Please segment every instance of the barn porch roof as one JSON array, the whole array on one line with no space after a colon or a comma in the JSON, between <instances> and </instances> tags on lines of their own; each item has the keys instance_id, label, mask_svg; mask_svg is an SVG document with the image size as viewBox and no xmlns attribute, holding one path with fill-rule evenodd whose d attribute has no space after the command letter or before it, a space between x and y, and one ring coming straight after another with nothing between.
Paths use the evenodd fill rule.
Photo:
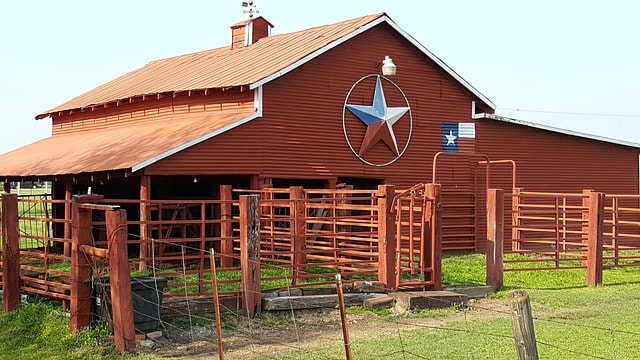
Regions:
<instances>
[{"instance_id":1,"label":"barn porch roof","mask_svg":"<svg viewBox=\"0 0 640 360\"><path fill-rule=\"evenodd\" d=\"M53 136L0 155L0 164L2 164L2 176L11 177L49 176L98 172L124 169L135 172L153 163L240 125L258 117L258 113L251 111L227 111L207 114L198 113L167 121L148 122L114 128L103 129L98 131L82 132Z\"/></svg>"}]
</instances>

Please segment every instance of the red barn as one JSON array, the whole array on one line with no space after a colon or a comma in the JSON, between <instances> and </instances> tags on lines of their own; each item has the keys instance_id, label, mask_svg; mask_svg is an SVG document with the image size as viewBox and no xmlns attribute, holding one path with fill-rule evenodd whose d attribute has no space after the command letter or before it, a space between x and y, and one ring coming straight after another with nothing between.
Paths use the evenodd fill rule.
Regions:
<instances>
[{"instance_id":1,"label":"red barn","mask_svg":"<svg viewBox=\"0 0 640 360\"><path fill-rule=\"evenodd\" d=\"M484 192L487 186L509 189L515 185L539 191L578 191L588 188L609 192L637 194L639 185L638 145L494 116L495 104L383 13L290 33L270 36L271 24L261 16L232 25L232 43L215 49L157 60L37 115L36 119L52 119L52 136L0 156L0 173L5 181L53 180L55 198L62 199L91 190L109 197L137 199L142 196L157 199L216 196L217 186L223 184L244 188L303 186L333 188L344 183L359 188L372 188L380 184L393 184L402 189L419 182L437 182L443 185L443 204L465 215L442 220L451 227L444 235L445 250L477 250ZM381 75L381 68L395 68L395 74Z\"/></svg>"}]
</instances>

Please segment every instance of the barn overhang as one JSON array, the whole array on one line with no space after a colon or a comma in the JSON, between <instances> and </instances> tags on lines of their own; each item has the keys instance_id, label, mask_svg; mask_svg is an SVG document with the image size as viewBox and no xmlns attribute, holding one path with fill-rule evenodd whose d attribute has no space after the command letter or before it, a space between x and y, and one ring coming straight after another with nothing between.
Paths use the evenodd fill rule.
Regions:
<instances>
[{"instance_id":1,"label":"barn overhang","mask_svg":"<svg viewBox=\"0 0 640 360\"><path fill-rule=\"evenodd\" d=\"M252 111L225 111L214 113L196 113L166 121L153 121L89 132L79 132L53 136L0 155L0 177L5 178L32 177L44 177L123 170L138 171L169 156L259 117L259 113Z\"/></svg>"}]
</instances>

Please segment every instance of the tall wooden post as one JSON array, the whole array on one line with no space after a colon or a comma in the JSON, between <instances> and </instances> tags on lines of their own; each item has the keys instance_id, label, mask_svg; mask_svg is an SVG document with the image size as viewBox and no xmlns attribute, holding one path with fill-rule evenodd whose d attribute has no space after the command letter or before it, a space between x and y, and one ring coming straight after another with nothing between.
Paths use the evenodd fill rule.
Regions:
<instances>
[{"instance_id":1,"label":"tall wooden post","mask_svg":"<svg viewBox=\"0 0 640 360\"><path fill-rule=\"evenodd\" d=\"M91 321L91 264L89 256L80 251L80 245L92 245L92 229L91 210L81 208L80 204L86 196L78 195L74 195L72 201L72 226L71 269L70 330L75 331L88 327Z\"/></svg>"},{"instance_id":2,"label":"tall wooden post","mask_svg":"<svg viewBox=\"0 0 640 360\"><path fill-rule=\"evenodd\" d=\"M520 290L513 293L509 296L509 305L511 312L513 332L518 358L520 360L538 360L538 355L531 307L528 292Z\"/></svg>"},{"instance_id":3,"label":"tall wooden post","mask_svg":"<svg viewBox=\"0 0 640 360\"><path fill-rule=\"evenodd\" d=\"M18 194L3 193L2 198L2 245L3 255L2 259L3 299L4 312L9 312L15 310L20 301L20 272L19 243Z\"/></svg>"},{"instance_id":4,"label":"tall wooden post","mask_svg":"<svg viewBox=\"0 0 640 360\"><path fill-rule=\"evenodd\" d=\"M151 247L151 237L150 228L147 222L151 219L150 212L150 205L149 203L151 195L151 176L147 175L142 175L140 178L140 241L139 256L140 260L139 265L139 270L143 270L147 269L150 255L150 251L154 251Z\"/></svg>"},{"instance_id":5,"label":"tall wooden post","mask_svg":"<svg viewBox=\"0 0 640 360\"><path fill-rule=\"evenodd\" d=\"M303 275L305 271L306 257L306 213L304 188L300 186L292 186L290 189L290 212L292 221L291 228L292 254L293 275L292 284L296 283L299 276Z\"/></svg>"},{"instance_id":6,"label":"tall wooden post","mask_svg":"<svg viewBox=\"0 0 640 360\"><path fill-rule=\"evenodd\" d=\"M503 255L504 233L504 194L502 189L489 189L487 195L487 233L486 256L486 284L492 286L494 290L498 290L502 288L503 284Z\"/></svg>"},{"instance_id":7,"label":"tall wooden post","mask_svg":"<svg viewBox=\"0 0 640 360\"><path fill-rule=\"evenodd\" d=\"M589 207L588 217L587 256L587 284L590 286L602 285L603 277L603 246L604 212L605 194L591 191L588 199Z\"/></svg>"},{"instance_id":8,"label":"tall wooden post","mask_svg":"<svg viewBox=\"0 0 640 360\"><path fill-rule=\"evenodd\" d=\"M220 264L221 268L226 268L233 267L233 225L232 218L233 220L232 211L232 186L228 185L220 185L220 203L221 211L220 213L221 225Z\"/></svg>"},{"instance_id":9,"label":"tall wooden post","mask_svg":"<svg viewBox=\"0 0 640 360\"><path fill-rule=\"evenodd\" d=\"M11 193L11 188L10 181L9 181L5 179L4 183L3 181L3 189L4 193L8 193L7 194Z\"/></svg>"},{"instance_id":10,"label":"tall wooden post","mask_svg":"<svg viewBox=\"0 0 640 360\"><path fill-rule=\"evenodd\" d=\"M384 283L387 289L394 289L397 287L396 278L396 237L395 215L392 211L393 203L393 199L395 195L395 186L391 185L379 185L378 190L378 281Z\"/></svg>"},{"instance_id":11,"label":"tall wooden post","mask_svg":"<svg viewBox=\"0 0 640 360\"><path fill-rule=\"evenodd\" d=\"M252 316L261 310L261 286L260 282L261 278L260 267L260 230L259 205L259 195L242 195L240 198L240 249L242 302L242 307L246 310L248 315Z\"/></svg>"},{"instance_id":12,"label":"tall wooden post","mask_svg":"<svg viewBox=\"0 0 640 360\"><path fill-rule=\"evenodd\" d=\"M127 218L125 210L106 210L106 227L109 253L110 291L112 302L114 340L117 351L132 351L135 347L135 330L134 325L131 283L127 247Z\"/></svg>"},{"instance_id":13,"label":"tall wooden post","mask_svg":"<svg viewBox=\"0 0 640 360\"><path fill-rule=\"evenodd\" d=\"M65 182L65 192L64 215L65 222L64 225L64 238L65 240L63 250L65 257L71 257L71 246L72 226L71 222L72 216L72 207L73 187L73 183L71 179L67 179Z\"/></svg>"},{"instance_id":14,"label":"tall wooden post","mask_svg":"<svg viewBox=\"0 0 640 360\"><path fill-rule=\"evenodd\" d=\"M441 188L440 184L426 184L425 191L427 196L434 199L435 208L432 212L430 221L431 225L430 231L431 245L431 262L433 281L434 283L433 290L442 290L442 211Z\"/></svg>"}]
</instances>

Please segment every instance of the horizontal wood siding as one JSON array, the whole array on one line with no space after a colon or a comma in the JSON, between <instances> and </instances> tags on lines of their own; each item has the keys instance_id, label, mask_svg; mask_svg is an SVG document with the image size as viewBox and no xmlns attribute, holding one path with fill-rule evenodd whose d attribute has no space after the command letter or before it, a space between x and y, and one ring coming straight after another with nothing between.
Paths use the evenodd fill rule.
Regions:
<instances>
[{"instance_id":1,"label":"horizontal wood siding","mask_svg":"<svg viewBox=\"0 0 640 360\"><path fill-rule=\"evenodd\" d=\"M68 133L97 130L152 121L159 121L170 120L184 114L190 114L221 111L235 111L254 108L253 91L241 91L239 87L227 91L215 90L208 90L207 95L202 91L187 92L176 94L175 98L170 94L164 95L159 98L154 96L144 100L140 97L130 101L124 101L119 105L102 106L93 110L89 109L53 117L52 136Z\"/></svg>"}]
</instances>

